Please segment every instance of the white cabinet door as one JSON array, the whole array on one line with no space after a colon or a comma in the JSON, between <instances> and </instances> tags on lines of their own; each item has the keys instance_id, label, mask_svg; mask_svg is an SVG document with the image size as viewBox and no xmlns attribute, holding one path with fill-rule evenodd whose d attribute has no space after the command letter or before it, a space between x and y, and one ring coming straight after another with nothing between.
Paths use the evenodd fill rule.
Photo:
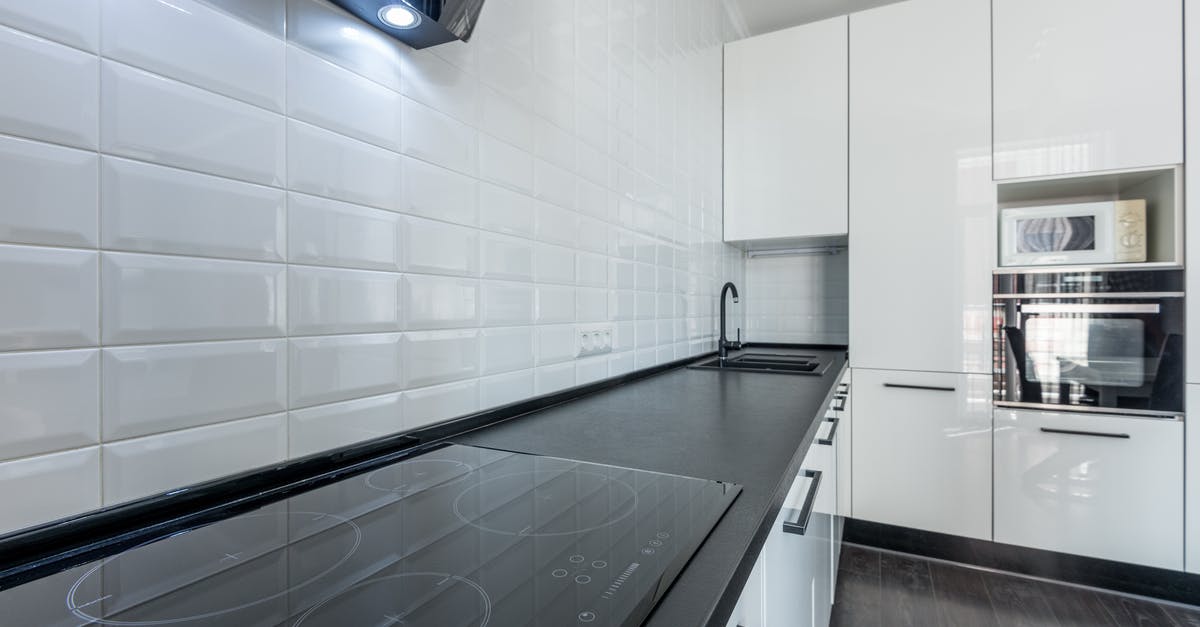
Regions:
<instances>
[{"instance_id":1,"label":"white cabinet door","mask_svg":"<svg viewBox=\"0 0 1200 627\"><path fill-rule=\"evenodd\" d=\"M765 627L764 616L765 601L764 596L764 556L761 552L743 589L727 627Z\"/></svg>"},{"instance_id":2,"label":"white cabinet door","mask_svg":"<svg viewBox=\"0 0 1200 627\"><path fill-rule=\"evenodd\" d=\"M1185 520L1187 533L1185 539L1186 552L1185 565L1188 571L1200 574L1200 385L1187 385L1187 407L1189 415L1185 425L1186 439Z\"/></svg>"},{"instance_id":3,"label":"white cabinet door","mask_svg":"<svg viewBox=\"0 0 1200 627\"><path fill-rule=\"evenodd\" d=\"M992 451L991 380L990 376L855 369L852 390L855 407L853 427L853 506L855 518L987 540L992 539Z\"/></svg>"},{"instance_id":4,"label":"white cabinet door","mask_svg":"<svg viewBox=\"0 0 1200 627\"><path fill-rule=\"evenodd\" d=\"M990 373L991 327L990 274L995 256L995 193L991 175L991 117L989 41L989 0L911 0L850 15L850 177L855 189L850 198L849 330L854 349L849 355L852 367L943 372Z\"/></svg>"},{"instance_id":5,"label":"white cabinet door","mask_svg":"<svg viewBox=\"0 0 1200 627\"><path fill-rule=\"evenodd\" d=\"M1189 157L1185 172L1185 191L1186 259L1189 264L1200 262L1200 10L1193 10L1185 12L1185 30L1188 41L1197 43L1186 47L1186 152ZM1191 297L1186 308L1188 318L1186 378L1187 382L1200 383L1200 273L1192 269L1187 274L1187 292Z\"/></svg>"},{"instance_id":6,"label":"white cabinet door","mask_svg":"<svg viewBox=\"0 0 1200 627\"><path fill-rule=\"evenodd\" d=\"M1183 162L1183 33L1181 0L994 0L995 175L997 179L1029 177L1175 164Z\"/></svg>"},{"instance_id":7,"label":"white cabinet door","mask_svg":"<svg viewBox=\"0 0 1200 627\"><path fill-rule=\"evenodd\" d=\"M811 489L820 487L816 480L802 471L795 481L785 501L784 508L773 526L763 550L764 627L825 627L829 620L831 599L829 569L831 517L813 510L805 519L807 524L803 534L784 531L784 521L801 522L803 504ZM806 469L810 461L806 459L804 463Z\"/></svg>"},{"instance_id":8,"label":"white cabinet door","mask_svg":"<svg viewBox=\"0 0 1200 627\"><path fill-rule=\"evenodd\" d=\"M1177 570L1183 568L1183 422L1164 419L1115 417L1074 413L997 409L995 416L995 538L998 542Z\"/></svg>"},{"instance_id":9,"label":"white cabinet door","mask_svg":"<svg viewBox=\"0 0 1200 627\"><path fill-rule=\"evenodd\" d=\"M839 419L837 437L835 438L838 476L838 493L837 497L838 515L842 517L852 517L852 459L853 403L851 390L851 372L848 368L838 386L839 395L845 396L834 403L835 415Z\"/></svg>"},{"instance_id":10,"label":"white cabinet door","mask_svg":"<svg viewBox=\"0 0 1200 627\"><path fill-rule=\"evenodd\" d=\"M842 234L847 233L847 18L843 16L733 42L725 46L724 159L724 240L734 241Z\"/></svg>"}]
</instances>

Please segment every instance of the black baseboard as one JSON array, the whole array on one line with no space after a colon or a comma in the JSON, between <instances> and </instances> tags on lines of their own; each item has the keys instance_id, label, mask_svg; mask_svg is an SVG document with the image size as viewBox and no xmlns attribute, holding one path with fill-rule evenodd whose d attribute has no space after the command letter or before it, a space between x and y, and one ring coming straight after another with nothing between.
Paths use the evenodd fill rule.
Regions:
<instances>
[{"instance_id":1,"label":"black baseboard","mask_svg":"<svg viewBox=\"0 0 1200 627\"><path fill-rule=\"evenodd\" d=\"M1192 605L1200 605L1200 575L1011 545L854 519L846 519L843 541L861 545L1065 582Z\"/></svg>"}]
</instances>

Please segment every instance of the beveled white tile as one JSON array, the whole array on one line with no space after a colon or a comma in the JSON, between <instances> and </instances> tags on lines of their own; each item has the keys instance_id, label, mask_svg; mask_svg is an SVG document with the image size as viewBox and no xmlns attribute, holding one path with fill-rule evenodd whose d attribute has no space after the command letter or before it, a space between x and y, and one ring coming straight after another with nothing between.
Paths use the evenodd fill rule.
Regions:
<instances>
[{"instance_id":1,"label":"beveled white tile","mask_svg":"<svg viewBox=\"0 0 1200 627\"><path fill-rule=\"evenodd\" d=\"M89 447L0 463L0 501L12 504L21 503L19 507L12 506L0 509L0 534L80 513L100 507L100 460L99 447Z\"/></svg>"},{"instance_id":2,"label":"beveled white tile","mask_svg":"<svg viewBox=\"0 0 1200 627\"><path fill-rule=\"evenodd\" d=\"M535 223L537 240L575 248L578 226L578 215L574 212L539 200L536 204Z\"/></svg>"},{"instance_id":3,"label":"beveled white tile","mask_svg":"<svg viewBox=\"0 0 1200 627\"><path fill-rule=\"evenodd\" d=\"M478 157L476 132L472 127L408 98L404 98L402 104L402 145L404 154L424 160L449 169L473 176L477 170Z\"/></svg>"},{"instance_id":4,"label":"beveled white tile","mask_svg":"<svg viewBox=\"0 0 1200 627\"><path fill-rule=\"evenodd\" d=\"M545 325L536 327L535 336L535 352L537 365L545 365L574 359L576 351L575 326L571 324L560 324L558 325Z\"/></svg>"},{"instance_id":5,"label":"beveled white tile","mask_svg":"<svg viewBox=\"0 0 1200 627\"><path fill-rule=\"evenodd\" d=\"M535 197L559 207L574 210L576 199L576 176L569 171L538 158L535 162L535 179L534 183Z\"/></svg>"},{"instance_id":6,"label":"beveled white tile","mask_svg":"<svg viewBox=\"0 0 1200 627\"><path fill-rule=\"evenodd\" d=\"M540 395L547 394L562 390L576 385L576 371L574 363L563 363L535 368L535 394Z\"/></svg>"},{"instance_id":7,"label":"beveled white tile","mask_svg":"<svg viewBox=\"0 0 1200 627\"><path fill-rule=\"evenodd\" d=\"M97 125L99 110L97 56L15 30L0 26L0 85L4 86L4 97L0 99L0 132L75 146L94 149L98 142Z\"/></svg>"},{"instance_id":8,"label":"beveled white tile","mask_svg":"<svg viewBox=\"0 0 1200 627\"><path fill-rule=\"evenodd\" d=\"M398 331L400 327L400 309L399 294L400 274L372 271L291 266L288 271L288 317L291 335L304 335Z\"/></svg>"},{"instance_id":9,"label":"beveled white tile","mask_svg":"<svg viewBox=\"0 0 1200 627\"><path fill-rule=\"evenodd\" d=\"M390 393L401 390L401 360L400 333L299 338L289 339L289 405L292 409L361 397Z\"/></svg>"},{"instance_id":10,"label":"beveled white tile","mask_svg":"<svg viewBox=\"0 0 1200 627\"><path fill-rule=\"evenodd\" d=\"M606 320L608 316L608 304L607 297L608 293L607 289L579 287L576 291L576 320L580 322L597 322Z\"/></svg>"},{"instance_id":11,"label":"beveled white tile","mask_svg":"<svg viewBox=\"0 0 1200 627\"><path fill-rule=\"evenodd\" d=\"M532 324L534 316L534 288L533 284L495 281L482 281L482 325L487 326L503 326Z\"/></svg>"},{"instance_id":12,"label":"beveled white tile","mask_svg":"<svg viewBox=\"0 0 1200 627\"><path fill-rule=\"evenodd\" d=\"M0 245L0 294L4 294L4 306L0 308L0 350L36 349L92 346L98 342L98 253L72 250Z\"/></svg>"},{"instance_id":13,"label":"beveled white tile","mask_svg":"<svg viewBox=\"0 0 1200 627\"><path fill-rule=\"evenodd\" d=\"M473 413L479 410L479 400L478 381L473 380L442 385L406 391L403 395L403 409L405 429L414 429L445 420Z\"/></svg>"},{"instance_id":14,"label":"beveled white tile","mask_svg":"<svg viewBox=\"0 0 1200 627\"><path fill-rule=\"evenodd\" d=\"M255 27L193 0L101 0L101 28L102 54L107 57L282 113L284 96L284 42Z\"/></svg>"},{"instance_id":15,"label":"beveled white tile","mask_svg":"<svg viewBox=\"0 0 1200 627\"><path fill-rule=\"evenodd\" d=\"M282 262L285 256L285 193L279 189L113 157L103 157L102 164L101 233L103 247L110 249Z\"/></svg>"},{"instance_id":16,"label":"beveled white tile","mask_svg":"<svg viewBox=\"0 0 1200 627\"><path fill-rule=\"evenodd\" d=\"M543 324L573 322L576 317L576 288L564 286L538 285L536 289L536 323Z\"/></svg>"},{"instance_id":17,"label":"beveled white tile","mask_svg":"<svg viewBox=\"0 0 1200 627\"><path fill-rule=\"evenodd\" d=\"M478 183L475 179L430 163L404 156L402 163L403 175L403 202L400 209L405 213L454 223L475 226L479 219L479 204Z\"/></svg>"},{"instance_id":18,"label":"beveled white tile","mask_svg":"<svg viewBox=\"0 0 1200 627\"><path fill-rule=\"evenodd\" d=\"M242 102L112 61L105 60L102 65L102 149L107 153L269 185L282 185L284 180L285 152L285 124L282 116Z\"/></svg>"},{"instance_id":19,"label":"beveled white tile","mask_svg":"<svg viewBox=\"0 0 1200 627\"><path fill-rule=\"evenodd\" d=\"M530 153L484 133L479 140L479 174L481 179L530 195L534 190L534 177L533 158Z\"/></svg>"},{"instance_id":20,"label":"beveled white tile","mask_svg":"<svg viewBox=\"0 0 1200 627\"><path fill-rule=\"evenodd\" d=\"M286 33L289 43L301 46L339 65L398 91L400 87L401 59L410 50L406 45L376 29L366 25L355 16L324 0L286 0ZM244 2L244 0L220 0L224 2Z\"/></svg>"},{"instance_id":21,"label":"beveled white tile","mask_svg":"<svg viewBox=\"0 0 1200 627\"><path fill-rule=\"evenodd\" d=\"M404 242L402 249L404 272L465 276L476 276L479 271L479 233L476 229L415 217L405 217Z\"/></svg>"},{"instance_id":22,"label":"beveled white tile","mask_svg":"<svg viewBox=\"0 0 1200 627\"><path fill-rule=\"evenodd\" d=\"M632 372L634 369L634 353L630 352L615 353L610 355L608 360L609 370L609 376L613 377Z\"/></svg>"},{"instance_id":23,"label":"beveled white tile","mask_svg":"<svg viewBox=\"0 0 1200 627\"><path fill-rule=\"evenodd\" d=\"M288 447L289 457L296 458L395 433L403 429L401 394L395 393L298 410L289 411Z\"/></svg>"},{"instance_id":24,"label":"beveled white tile","mask_svg":"<svg viewBox=\"0 0 1200 627\"><path fill-rule=\"evenodd\" d=\"M404 323L407 330L446 329L478 326L479 320L479 281L472 279L418 275L403 275L402 305L405 312Z\"/></svg>"},{"instance_id":25,"label":"beveled white tile","mask_svg":"<svg viewBox=\"0 0 1200 627\"><path fill-rule=\"evenodd\" d=\"M609 174L609 159L601 149L597 149L584 141L579 141L576 145L576 165L575 170L583 180L577 184L581 186L585 183L590 186L602 186L606 184ZM596 217L603 217L601 214Z\"/></svg>"},{"instance_id":26,"label":"beveled white tile","mask_svg":"<svg viewBox=\"0 0 1200 627\"><path fill-rule=\"evenodd\" d=\"M405 334L402 341L404 358L403 384L406 389L476 377L479 373L479 332L475 330L410 332Z\"/></svg>"},{"instance_id":27,"label":"beveled white tile","mask_svg":"<svg viewBox=\"0 0 1200 627\"><path fill-rule=\"evenodd\" d=\"M492 233L484 232L481 235L481 276L486 278L528 281L533 279L533 255L534 243L527 239Z\"/></svg>"},{"instance_id":28,"label":"beveled white tile","mask_svg":"<svg viewBox=\"0 0 1200 627\"><path fill-rule=\"evenodd\" d=\"M608 302L609 306L609 320L619 321L634 320L636 315L636 306L635 293L631 290L610 290Z\"/></svg>"},{"instance_id":29,"label":"beveled white tile","mask_svg":"<svg viewBox=\"0 0 1200 627\"><path fill-rule=\"evenodd\" d=\"M640 320L653 319L656 314L656 293L648 291L637 291L635 294L635 318Z\"/></svg>"},{"instance_id":30,"label":"beveled white tile","mask_svg":"<svg viewBox=\"0 0 1200 627\"><path fill-rule=\"evenodd\" d=\"M609 278L609 286L615 288L623 290L632 290L636 287L635 275L635 267L633 262L617 259L611 259L608 276Z\"/></svg>"},{"instance_id":31,"label":"beveled white tile","mask_svg":"<svg viewBox=\"0 0 1200 627\"><path fill-rule=\"evenodd\" d=\"M283 411L287 401L287 345L284 339L111 348L104 348L102 367L103 404L103 431L105 442Z\"/></svg>"},{"instance_id":32,"label":"beveled white tile","mask_svg":"<svg viewBox=\"0 0 1200 627\"><path fill-rule=\"evenodd\" d=\"M613 351L632 351L636 346L636 323L632 321L617 322L613 342Z\"/></svg>"},{"instance_id":33,"label":"beveled white tile","mask_svg":"<svg viewBox=\"0 0 1200 627\"><path fill-rule=\"evenodd\" d=\"M480 42L479 59L480 63L479 76L485 84L514 99L524 107L532 107L535 103L534 89L535 79L531 58L528 52L521 53L505 46L493 45L488 42Z\"/></svg>"},{"instance_id":34,"label":"beveled white tile","mask_svg":"<svg viewBox=\"0 0 1200 627\"><path fill-rule=\"evenodd\" d=\"M274 337L283 335L285 326L286 287L284 265L195 258L121 253L104 253L102 262L103 294L103 336L105 344L116 344Z\"/></svg>"},{"instance_id":35,"label":"beveled white tile","mask_svg":"<svg viewBox=\"0 0 1200 627\"><path fill-rule=\"evenodd\" d=\"M93 52L97 50L99 38L99 24L100 2L81 3L73 0L42 0L35 2L20 0L8 0L0 4L0 23L7 26L88 51Z\"/></svg>"},{"instance_id":36,"label":"beveled white tile","mask_svg":"<svg viewBox=\"0 0 1200 627\"><path fill-rule=\"evenodd\" d=\"M0 189L4 190L4 199L0 204L0 241L66 246L93 247L97 244L97 220L98 158L96 154L18 138L0 137Z\"/></svg>"},{"instance_id":37,"label":"beveled white tile","mask_svg":"<svg viewBox=\"0 0 1200 627\"><path fill-rule=\"evenodd\" d=\"M0 398L5 399L0 409L0 427L6 435L0 443L0 459L20 457L96 444L99 440L99 355L97 350L71 350L0 354Z\"/></svg>"},{"instance_id":38,"label":"beveled white tile","mask_svg":"<svg viewBox=\"0 0 1200 627\"><path fill-rule=\"evenodd\" d=\"M294 46L287 46L287 99L288 115L332 131L396 151L400 150L401 122L401 98L399 94L377 83Z\"/></svg>"},{"instance_id":39,"label":"beveled white tile","mask_svg":"<svg viewBox=\"0 0 1200 627\"><path fill-rule=\"evenodd\" d=\"M103 444L103 501L106 506L162 492L167 490L282 461L286 458L286 414L277 414Z\"/></svg>"},{"instance_id":40,"label":"beveled white tile","mask_svg":"<svg viewBox=\"0 0 1200 627\"><path fill-rule=\"evenodd\" d=\"M582 251L588 251L607 255L608 247L609 226L605 222L586 216L580 215L578 219L577 246Z\"/></svg>"},{"instance_id":41,"label":"beveled white tile","mask_svg":"<svg viewBox=\"0 0 1200 627\"><path fill-rule=\"evenodd\" d=\"M480 409L486 409L496 407L523 400L533 396L534 384L533 371L529 369L486 377L479 379L480 403Z\"/></svg>"},{"instance_id":42,"label":"beveled white tile","mask_svg":"<svg viewBox=\"0 0 1200 627\"><path fill-rule=\"evenodd\" d=\"M476 125L479 94L479 87L477 79L437 56L429 50L413 50L401 58L401 90L404 95L431 108L472 126Z\"/></svg>"},{"instance_id":43,"label":"beveled white tile","mask_svg":"<svg viewBox=\"0 0 1200 627\"><path fill-rule=\"evenodd\" d=\"M529 110L524 108L507 96L490 87L480 86L480 131L497 138L528 152L534 151L534 133L535 117Z\"/></svg>"},{"instance_id":44,"label":"beveled white tile","mask_svg":"<svg viewBox=\"0 0 1200 627\"><path fill-rule=\"evenodd\" d=\"M608 358L602 355L580 360L575 362L576 368L576 385L583 385L604 379L608 377Z\"/></svg>"},{"instance_id":45,"label":"beveled white tile","mask_svg":"<svg viewBox=\"0 0 1200 627\"><path fill-rule=\"evenodd\" d=\"M576 276L578 285L590 287L608 287L608 258L602 255L583 253L576 254L577 268Z\"/></svg>"},{"instance_id":46,"label":"beveled white tile","mask_svg":"<svg viewBox=\"0 0 1200 627\"><path fill-rule=\"evenodd\" d=\"M643 320L635 322L635 346L639 349L651 349L655 346L657 339L657 323L653 320Z\"/></svg>"},{"instance_id":47,"label":"beveled white tile","mask_svg":"<svg viewBox=\"0 0 1200 627\"><path fill-rule=\"evenodd\" d=\"M403 216L392 212L303 194L289 193L288 198L288 246L289 262L296 263L391 271L400 270L400 246Z\"/></svg>"},{"instance_id":48,"label":"beveled white tile","mask_svg":"<svg viewBox=\"0 0 1200 627\"><path fill-rule=\"evenodd\" d=\"M539 119L535 128L535 139L536 143L535 154L538 158L568 172L575 168L576 148L576 140L569 132L545 120Z\"/></svg>"},{"instance_id":49,"label":"beveled white tile","mask_svg":"<svg viewBox=\"0 0 1200 627\"><path fill-rule=\"evenodd\" d=\"M503 233L531 237L534 233L534 200L530 196L509 190L490 183L480 183L480 224L481 228Z\"/></svg>"},{"instance_id":50,"label":"beveled white tile","mask_svg":"<svg viewBox=\"0 0 1200 627\"><path fill-rule=\"evenodd\" d=\"M540 283L556 283L574 285L576 278L575 269L575 253L572 249L548 244L535 244L534 253L534 279Z\"/></svg>"},{"instance_id":51,"label":"beveled white tile","mask_svg":"<svg viewBox=\"0 0 1200 627\"><path fill-rule=\"evenodd\" d=\"M289 120L287 126L288 189L392 210L399 208L401 200L400 170L402 157L397 153L298 121Z\"/></svg>"},{"instance_id":52,"label":"beveled white tile","mask_svg":"<svg viewBox=\"0 0 1200 627\"><path fill-rule=\"evenodd\" d=\"M489 374L531 368L534 364L534 331L532 327L485 328L481 332L480 369L482 374Z\"/></svg>"}]
</instances>

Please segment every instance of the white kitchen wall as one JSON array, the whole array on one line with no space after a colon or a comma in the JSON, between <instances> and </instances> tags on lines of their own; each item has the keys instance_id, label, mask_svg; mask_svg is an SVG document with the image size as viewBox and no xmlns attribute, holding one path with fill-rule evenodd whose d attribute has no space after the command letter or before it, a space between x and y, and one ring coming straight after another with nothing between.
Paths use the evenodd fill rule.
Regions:
<instances>
[{"instance_id":1,"label":"white kitchen wall","mask_svg":"<svg viewBox=\"0 0 1200 627\"><path fill-rule=\"evenodd\" d=\"M822 254L754 257L746 261L746 287L743 291L746 321L743 339L759 342L830 344L848 345L848 253L843 251L835 255Z\"/></svg>"},{"instance_id":2,"label":"white kitchen wall","mask_svg":"<svg viewBox=\"0 0 1200 627\"><path fill-rule=\"evenodd\" d=\"M413 52L320 0L95 0L0 0L0 294L0 502L1 532L698 354L713 349L717 290L725 280L743 280L743 261L721 241L721 50L731 33L721 0L488 0L472 42ZM616 349L609 355L575 359L576 324L612 326Z\"/></svg>"}]
</instances>

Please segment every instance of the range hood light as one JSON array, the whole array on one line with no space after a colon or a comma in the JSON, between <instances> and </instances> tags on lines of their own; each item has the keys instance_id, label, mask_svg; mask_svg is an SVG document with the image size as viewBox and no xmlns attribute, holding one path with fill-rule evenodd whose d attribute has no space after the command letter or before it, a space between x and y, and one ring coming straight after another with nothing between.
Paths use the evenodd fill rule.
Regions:
<instances>
[{"instance_id":1,"label":"range hood light","mask_svg":"<svg viewBox=\"0 0 1200 627\"><path fill-rule=\"evenodd\" d=\"M414 28L420 24L420 16L412 9L407 6L399 4L392 4L382 7L379 11L379 17L382 22L391 27L401 29L409 29Z\"/></svg>"}]
</instances>

